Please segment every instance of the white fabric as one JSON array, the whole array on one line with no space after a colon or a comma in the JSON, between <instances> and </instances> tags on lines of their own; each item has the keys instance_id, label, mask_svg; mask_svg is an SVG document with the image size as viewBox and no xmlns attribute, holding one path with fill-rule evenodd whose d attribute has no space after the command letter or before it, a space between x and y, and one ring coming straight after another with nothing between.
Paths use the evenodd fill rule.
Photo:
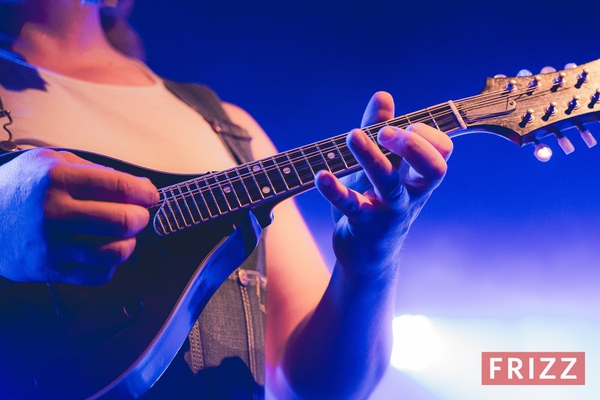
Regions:
<instances>
[{"instance_id":1,"label":"white fabric","mask_svg":"<svg viewBox=\"0 0 600 400\"><path fill-rule=\"evenodd\" d=\"M91 151L149 168L167 172L196 173L221 170L234 166L235 162L219 138L204 119L174 96L163 86L162 81L140 62L140 66L156 82L151 86L117 86L93 83L63 76L47 70L37 69L40 76L46 83L46 91L31 89L20 91L9 91L0 84L0 96L6 109L10 110L14 122L10 127L15 141L21 148L36 147L60 147ZM17 60L11 60L22 68L35 68L30 65ZM2 130L0 140L6 140Z\"/></svg>"}]
</instances>

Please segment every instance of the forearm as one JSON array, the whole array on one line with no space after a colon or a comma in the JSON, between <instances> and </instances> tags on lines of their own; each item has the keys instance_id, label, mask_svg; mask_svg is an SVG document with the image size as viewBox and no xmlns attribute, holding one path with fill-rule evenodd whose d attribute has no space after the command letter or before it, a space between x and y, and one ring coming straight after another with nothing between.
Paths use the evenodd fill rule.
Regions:
<instances>
[{"instance_id":1,"label":"forearm","mask_svg":"<svg viewBox=\"0 0 600 400\"><path fill-rule=\"evenodd\" d=\"M341 181L324 169L315 176L315 186L333 207L335 225L333 237L333 248L339 262L326 290L306 308L291 309L295 311L314 310L298 324L298 319L307 314L289 313L297 317L291 324L284 311L276 316L270 313L271 341L269 372L270 386L275 390L289 389L285 396L295 398L366 398L382 376L388 365L392 342L391 322L393 317L397 268L400 247L409 228L434 189L438 186L446 172L446 161L452 150L452 143L448 136L424 124L416 124L403 129L386 126L380 130L376 141L395 155L390 161L365 131L353 130L347 136L347 147L364 170ZM389 94L377 93L370 102L362 122L364 126L393 118L393 102ZM281 311L288 310L290 304L284 299L291 295L277 290L275 299L284 301L274 309Z\"/></svg>"},{"instance_id":2,"label":"forearm","mask_svg":"<svg viewBox=\"0 0 600 400\"><path fill-rule=\"evenodd\" d=\"M336 265L331 281L321 301L313 313L307 317L290 338L283 357L283 370L288 386L301 398L355 399L366 398L379 381L388 366L392 342L391 321L393 317L396 281L395 268L377 277L358 276L343 270L340 266Z\"/></svg>"}]
</instances>

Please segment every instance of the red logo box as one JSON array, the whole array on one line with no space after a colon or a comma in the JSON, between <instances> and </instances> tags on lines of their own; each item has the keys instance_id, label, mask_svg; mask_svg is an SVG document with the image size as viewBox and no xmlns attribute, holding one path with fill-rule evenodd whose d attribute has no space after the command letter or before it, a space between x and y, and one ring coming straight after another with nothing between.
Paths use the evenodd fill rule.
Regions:
<instances>
[{"instance_id":1,"label":"red logo box","mask_svg":"<svg viewBox=\"0 0 600 400\"><path fill-rule=\"evenodd\" d=\"M585 385L585 352L482 352L482 385Z\"/></svg>"}]
</instances>

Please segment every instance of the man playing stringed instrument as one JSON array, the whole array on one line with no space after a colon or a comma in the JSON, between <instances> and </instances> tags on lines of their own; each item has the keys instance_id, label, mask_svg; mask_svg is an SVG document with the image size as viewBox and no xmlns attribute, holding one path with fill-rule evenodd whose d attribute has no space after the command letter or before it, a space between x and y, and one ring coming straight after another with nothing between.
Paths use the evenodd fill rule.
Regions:
<instances>
[{"instance_id":1,"label":"man playing stringed instrument","mask_svg":"<svg viewBox=\"0 0 600 400\"><path fill-rule=\"evenodd\" d=\"M184 174L229 169L244 161L230 143L219 141L219 128L183 102L181 97L141 62L116 50L107 39L100 22L100 4L78 0L0 0L0 33L5 42L0 58L0 98L12 121L2 148L30 149L0 166L0 274L4 279L0 292L30 284L47 294L61 330L72 322L61 313L78 307L61 305L73 286L105 287L135 251L137 236L152 220L150 209L165 198L152 181L93 162L67 151L57 151L50 148L68 148L90 151L153 170ZM289 199L275 206L275 219L264 236L265 251L251 256L253 267L238 269L225 283L239 286L233 296L219 290L198 322L186 328L191 333L169 368L145 396L158 399L172 393L184 398L254 398L263 396L264 388L276 398L367 398L387 368L391 347L391 331L400 248L412 222L444 176L453 144L446 135L426 125L416 124L405 130L386 126L377 133L377 142L395 155L389 160L365 132L356 128L348 135L347 146L363 170L340 180L327 170L318 171L313 182L334 209L335 227L333 245L337 260L331 275L294 203ZM46 371L36 371L35 360L44 358L39 352L17 366L1 365L0 391L10 398L43 398ZM254 159L260 159L277 154L274 146L256 122L241 108L223 102L224 120L247 134ZM362 118L363 127L393 118L395 114L391 95L381 92L373 96ZM268 265L269 277L266 334L261 334L263 316L247 312L252 306L261 312L265 283L261 263ZM79 378L65 377L67 382L53 389L55 394L72 384L74 398L106 393L103 385L86 393L86 387L75 389ZM134 378L126 377L119 392L135 398L147 390ZM94 340L96 333L79 336L74 348ZM24 296L16 309L28 310L29 300ZM127 317L137 313L128 303L122 309ZM91 366L87 374L100 374L103 365ZM245 299L257 292L257 299ZM7 343L2 351L11 352Z\"/></svg>"}]
</instances>

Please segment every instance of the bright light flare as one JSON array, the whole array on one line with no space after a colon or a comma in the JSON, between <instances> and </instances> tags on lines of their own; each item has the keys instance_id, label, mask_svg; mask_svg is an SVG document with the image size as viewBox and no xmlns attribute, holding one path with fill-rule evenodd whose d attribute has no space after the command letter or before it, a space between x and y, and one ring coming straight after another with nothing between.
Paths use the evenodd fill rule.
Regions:
<instances>
[{"instance_id":1,"label":"bright light flare","mask_svg":"<svg viewBox=\"0 0 600 400\"><path fill-rule=\"evenodd\" d=\"M542 162L546 162L549 161L552 156L552 152L551 148L544 144L539 143L535 147L534 154L537 159Z\"/></svg>"},{"instance_id":2,"label":"bright light flare","mask_svg":"<svg viewBox=\"0 0 600 400\"><path fill-rule=\"evenodd\" d=\"M396 317L393 322L393 345L391 361L391 365L398 370L413 371L420 371L426 368L433 362L440 351L441 345L440 339L435 332L433 324L430 319L422 315L409 315L407 314Z\"/></svg>"}]
</instances>

